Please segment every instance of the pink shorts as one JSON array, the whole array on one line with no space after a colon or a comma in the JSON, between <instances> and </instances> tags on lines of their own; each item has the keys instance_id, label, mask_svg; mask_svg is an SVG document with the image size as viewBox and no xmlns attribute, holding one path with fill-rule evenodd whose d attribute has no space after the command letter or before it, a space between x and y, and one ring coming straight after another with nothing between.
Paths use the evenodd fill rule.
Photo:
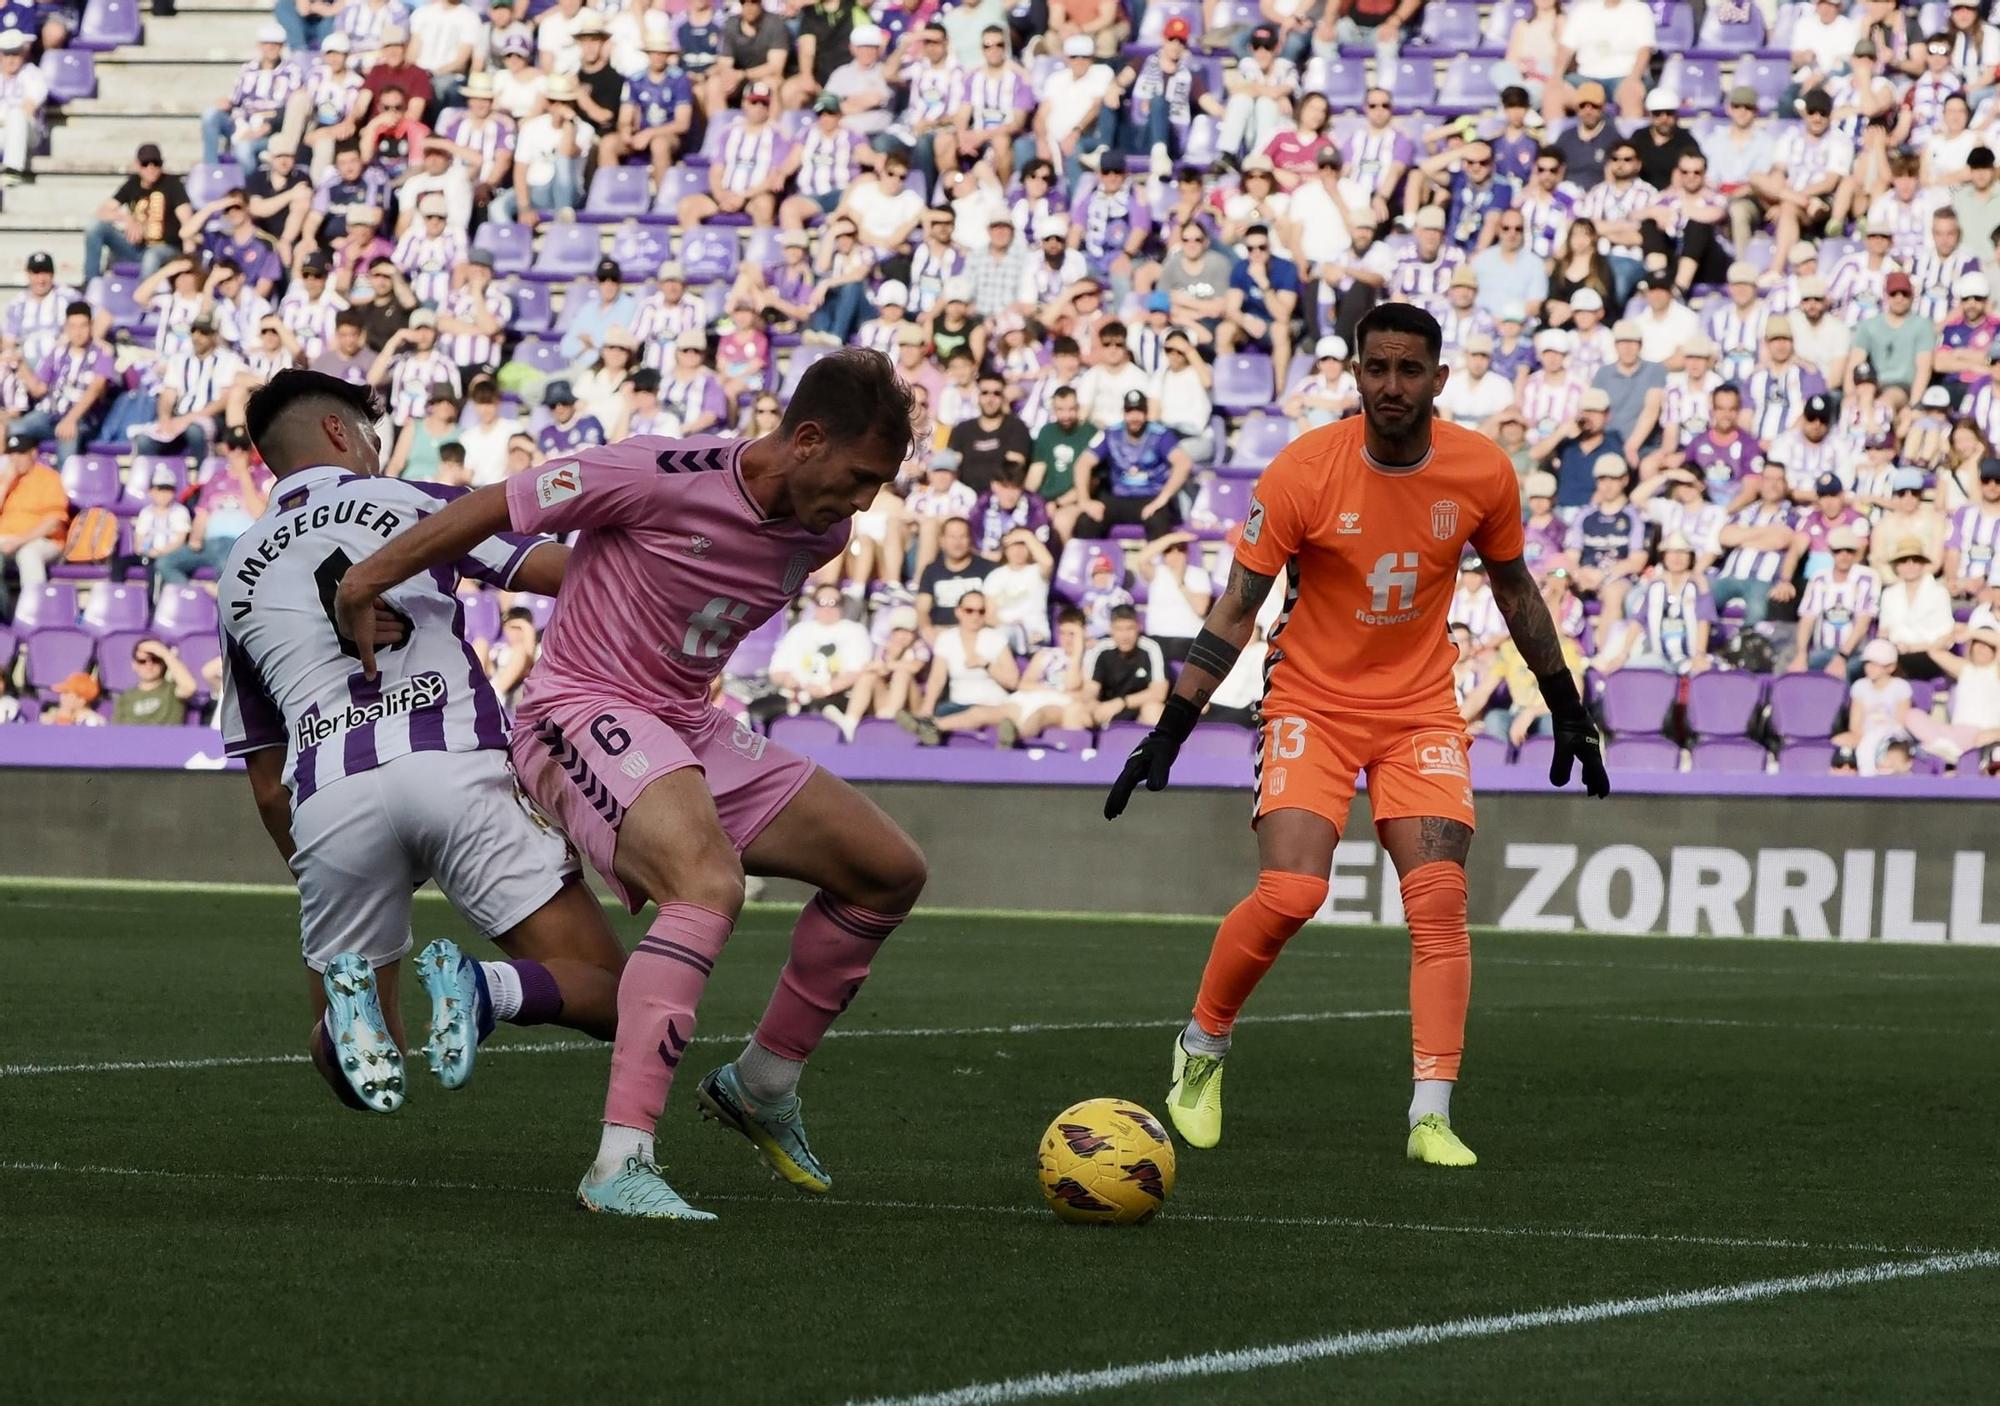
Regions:
<instances>
[{"instance_id":1,"label":"pink shorts","mask_svg":"<svg viewBox=\"0 0 2000 1406\"><path fill-rule=\"evenodd\" d=\"M723 829L739 852L745 850L807 782L816 764L751 730L746 722L717 709L693 729L676 727L635 705L611 698L550 705L539 718L518 721L509 744L514 766L528 795L556 820L621 901L636 913L645 901L630 894L614 872L617 835L625 813L650 782L688 766L702 769Z\"/></svg>"}]
</instances>

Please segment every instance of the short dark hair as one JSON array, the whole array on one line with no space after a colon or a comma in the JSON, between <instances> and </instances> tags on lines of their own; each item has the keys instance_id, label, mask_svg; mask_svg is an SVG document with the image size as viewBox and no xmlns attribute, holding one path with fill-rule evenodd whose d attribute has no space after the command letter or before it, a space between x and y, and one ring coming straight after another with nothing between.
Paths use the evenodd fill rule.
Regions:
<instances>
[{"instance_id":1,"label":"short dark hair","mask_svg":"<svg viewBox=\"0 0 2000 1406\"><path fill-rule=\"evenodd\" d=\"M94 318L94 311L90 303L84 300L78 299L67 304L65 310L65 319L80 315L90 318Z\"/></svg>"},{"instance_id":2,"label":"short dark hair","mask_svg":"<svg viewBox=\"0 0 2000 1406\"><path fill-rule=\"evenodd\" d=\"M335 316L335 328L350 327L365 331L365 323L360 314L350 309L342 311Z\"/></svg>"},{"instance_id":3,"label":"short dark hair","mask_svg":"<svg viewBox=\"0 0 2000 1406\"><path fill-rule=\"evenodd\" d=\"M989 367L977 373L976 384L982 386L988 383L997 383L1004 388L1006 381L1005 377L999 370Z\"/></svg>"},{"instance_id":4,"label":"short dark hair","mask_svg":"<svg viewBox=\"0 0 2000 1406\"><path fill-rule=\"evenodd\" d=\"M1113 607L1109 613L1109 618L1112 622L1127 621L1132 621L1136 622L1139 618L1138 612L1134 606L1127 604L1121 604Z\"/></svg>"},{"instance_id":5,"label":"short dark hair","mask_svg":"<svg viewBox=\"0 0 2000 1406\"><path fill-rule=\"evenodd\" d=\"M1730 397L1740 405L1743 400L1743 393L1741 387L1731 380L1717 387L1711 392L1711 400L1726 395Z\"/></svg>"},{"instance_id":6,"label":"short dark hair","mask_svg":"<svg viewBox=\"0 0 2000 1406\"><path fill-rule=\"evenodd\" d=\"M1108 337L1126 338L1129 334L1128 327L1122 320L1112 319L1103 323L1098 329L1097 336L1100 341Z\"/></svg>"},{"instance_id":7,"label":"short dark hair","mask_svg":"<svg viewBox=\"0 0 2000 1406\"><path fill-rule=\"evenodd\" d=\"M534 620L534 613L526 607L517 606L509 609L503 617L503 623L519 620L532 624Z\"/></svg>"},{"instance_id":8,"label":"short dark hair","mask_svg":"<svg viewBox=\"0 0 2000 1406\"><path fill-rule=\"evenodd\" d=\"M1087 618L1082 610L1074 606L1066 606L1058 613L1056 622L1058 627L1067 624L1072 624L1087 627Z\"/></svg>"},{"instance_id":9,"label":"short dark hair","mask_svg":"<svg viewBox=\"0 0 2000 1406\"><path fill-rule=\"evenodd\" d=\"M1441 326L1429 312L1413 304L1396 302L1377 304L1360 320L1355 333L1355 353L1357 358L1364 354L1369 336L1376 333L1396 333L1413 336L1422 340L1431 359L1435 362L1441 357L1443 338Z\"/></svg>"},{"instance_id":10,"label":"short dark hair","mask_svg":"<svg viewBox=\"0 0 2000 1406\"><path fill-rule=\"evenodd\" d=\"M885 355L868 348L844 347L816 360L803 374L781 421L780 431L789 435L807 421L818 423L831 440L853 442L878 439L901 459L908 456L914 433L914 398Z\"/></svg>"},{"instance_id":11,"label":"short dark hair","mask_svg":"<svg viewBox=\"0 0 2000 1406\"><path fill-rule=\"evenodd\" d=\"M449 441L439 445L437 450L440 461L461 464L465 463L465 450L463 444L457 441Z\"/></svg>"},{"instance_id":12,"label":"short dark hair","mask_svg":"<svg viewBox=\"0 0 2000 1406\"><path fill-rule=\"evenodd\" d=\"M1081 356L1081 348L1075 338L1063 333L1053 338L1050 344L1051 357L1064 355ZM1996 226L1995 236L2000 238L2000 226Z\"/></svg>"},{"instance_id":13,"label":"short dark hair","mask_svg":"<svg viewBox=\"0 0 2000 1406\"><path fill-rule=\"evenodd\" d=\"M1065 384L1056 388L1051 395L1051 400L1067 397L1074 399L1078 398L1078 393L1073 385Z\"/></svg>"},{"instance_id":14,"label":"short dark hair","mask_svg":"<svg viewBox=\"0 0 2000 1406\"><path fill-rule=\"evenodd\" d=\"M250 395L245 412L245 426L250 438L267 464L280 474L296 466L283 446L287 427L282 421L292 412L302 409L325 411L338 408L350 411L361 421L372 422L377 416L376 398L372 388L310 369L285 369Z\"/></svg>"}]
</instances>

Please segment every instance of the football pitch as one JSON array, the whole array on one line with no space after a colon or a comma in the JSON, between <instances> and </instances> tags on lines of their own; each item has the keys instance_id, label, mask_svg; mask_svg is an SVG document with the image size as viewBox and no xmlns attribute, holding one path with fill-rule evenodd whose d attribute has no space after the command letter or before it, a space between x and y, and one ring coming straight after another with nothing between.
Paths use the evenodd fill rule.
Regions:
<instances>
[{"instance_id":1,"label":"football pitch","mask_svg":"<svg viewBox=\"0 0 2000 1406\"><path fill-rule=\"evenodd\" d=\"M595 1145L607 1054L567 1032L501 1030L468 1089L448 1096L414 1065L408 1105L389 1119L343 1110L303 1062L306 1011L292 900L279 893L0 883L0 1337L15 1400L334 1401L995 1402L1079 1396L1094 1402L1978 1400L2000 1372L2000 1223L1993 1200L2000 950L1477 934L1469 1054L1453 1115L1481 1165L1460 1173L1405 1164L1407 938L1374 928L1308 928L1252 1003L1231 1059L1224 1145L1180 1155L1176 1194L1154 1223L1131 1231L1064 1227L1041 1206L1032 1155L1049 1118L1078 1098L1121 1095L1161 1112L1170 1036L1185 1016L1212 923L923 913L897 935L803 1085L813 1143L836 1177L831 1196L808 1201L770 1179L745 1145L696 1118L692 1079L732 1054L755 1021L782 959L790 913L754 907L719 963L660 1143L671 1180L718 1225L643 1225L582 1214L572 1190ZM420 903L418 939L464 931L442 901Z\"/></svg>"}]
</instances>

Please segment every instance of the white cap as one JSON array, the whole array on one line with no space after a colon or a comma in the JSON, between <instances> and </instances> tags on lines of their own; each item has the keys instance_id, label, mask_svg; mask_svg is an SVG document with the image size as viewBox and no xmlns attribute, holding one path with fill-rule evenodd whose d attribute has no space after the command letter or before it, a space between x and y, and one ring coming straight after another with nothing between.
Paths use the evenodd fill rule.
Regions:
<instances>
[{"instance_id":1,"label":"white cap","mask_svg":"<svg viewBox=\"0 0 2000 1406\"><path fill-rule=\"evenodd\" d=\"M901 307L908 308L909 294L906 284L897 280L888 280L883 283L877 291L873 300L878 307L891 304Z\"/></svg>"},{"instance_id":2,"label":"white cap","mask_svg":"<svg viewBox=\"0 0 2000 1406\"><path fill-rule=\"evenodd\" d=\"M269 23L258 26L254 41L261 44L273 44L284 45L287 41L287 34L281 26L275 23Z\"/></svg>"},{"instance_id":3,"label":"white cap","mask_svg":"<svg viewBox=\"0 0 2000 1406\"><path fill-rule=\"evenodd\" d=\"M1927 409L1946 409L1950 407L1951 401L1950 393L1945 387L1938 385L1931 385L1923 394L1919 402L1920 407Z\"/></svg>"},{"instance_id":4,"label":"white cap","mask_svg":"<svg viewBox=\"0 0 2000 1406\"><path fill-rule=\"evenodd\" d=\"M1598 457L1593 463L1593 477L1598 478L1625 478L1629 472L1629 467L1624 458L1616 454L1605 454Z\"/></svg>"},{"instance_id":5,"label":"white cap","mask_svg":"<svg viewBox=\"0 0 2000 1406\"><path fill-rule=\"evenodd\" d=\"M1663 88L1653 88L1645 97L1645 110L1650 113L1671 112L1678 112L1681 105L1680 95L1671 89Z\"/></svg>"},{"instance_id":6,"label":"white cap","mask_svg":"<svg viewBox=\"0 0 2000 1406\"><path fill-rule=\"evenodd\" d=\"M962 276L949 279L942 285L941 300L947 303L955 301L971 302L974 291L971 280Z\"/></svg>"},{"instance_id":7,"label":"white cap","mask_svg":"<svg viewBox=\"0 0 2000 1406\"><path fill-rule=\"evenodd\" d=\"M1578 290L1570 300L1571 310L1601 312L1605 309L1603 299L1594 289L1584 288Z\"/></svg>"},{"instance_id":8,"label":"white cap","mask_svg":"<svg viewBox=\"0 0 2000 1406\"><path fill-rule=\"evenodd\" d=\"M1080 57L1095 58L1095 44L1088 35L1078 33L1070 36L1064 43L1063 53L1066 58Z\"/></svg>"},{"instance_id":9,"label":"white cap","mask_svg":"<svg viewBox=\"0 0 2000 1406\"><path fill-rule=\"evenodd\" d=\"M1446 212L1441 206L1431 205L1418 211L1413 222L1413 227L1418 230L1428 229L1442 231L1446 228Z\"/></svg>"},{"instance_id":10,"label":"white cap","mask_svg":"<svg viewBox=\"0 0 2000 1406\"><path fill-rule=\"evenodd\" d=\"M1041 220L1036 226L1035 235L1037 240L1055 237L1067 239L1071 228L1069 219L1064 214L1052 214Z\"/></svg>"},{"instance_id":11,"label":"white cap","mask_svg":"<svg viewBox=\"0 0 2000 1406\"><path fill-rule=\"evenodd\" d=\"M0 53L9 53L28 50L34 42L32 36L21 30L0 31Z\"/></svg>"},{"instance_id":12,"label":"white cap","mask_svg":"<svg viewBox=\"0 0 2000 1406\"><path fill-rule=\"evenodd\" d=\"M1546 329L1536 334L1534 341L1534 348L1538 353L1552 350L1566 354L1572 349L1572 336L1564 329Z\"/></svg>"},{"instance_id":13,"label":"white cap","mask_svg":"<svg viewBox=\"0 0 2000 1406\"><path fill-rule=\"evenodd\" d=\"M346 53L351 51L352 41L345 31L337 30L327 35L321 42L320 49L321 53L332 52Z\"/></svg>"},{"instance_id":14,"label":"white cap","mask_svg":"<svg viewBox=\"0 0 2000 1406\"><path fill-rule=\"evenodd\" d=\"M1315 345L1315 359L1333 358L1344 360L1348 354L1348 348L1344 339L1338 335L1330 334L1319 338Z\"/></svg>"},{"instance_id":15,"label":"white cap","mask_svg":"<svg viewBox=\"0 0 2000 1406\"><path fill-rule=\"evenodd\" d=\"M1991 292L1989 282L1985 275L1979 272L1971 272L1960 277L1953 286L1953 295L1960 299L1979 297L1989 297Z\"/></svg>"},{"instance_id":16,"label":"white cap","mask_svg":"<svg viewBox=\"0 0 2000 1406\"><path fill-rule=\"evenodd\" d=\"M871 24L856 27L851 31L849 39L850 47L864 45L880 48L886 45L886 36L883 30L877 26Z\"/></svg>"}]
</instances>

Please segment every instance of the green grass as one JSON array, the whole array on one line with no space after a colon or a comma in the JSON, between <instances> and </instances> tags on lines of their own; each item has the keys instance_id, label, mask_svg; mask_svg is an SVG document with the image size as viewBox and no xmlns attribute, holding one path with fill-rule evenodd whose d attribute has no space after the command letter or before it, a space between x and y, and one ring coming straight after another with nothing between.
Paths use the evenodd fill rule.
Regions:
<instances>
[{"instance_id":1,"label":"green grass","mask_svg":"<svg viewBox=\"0 0 2000 1406\"><path fill-rule=\"evenodd\" d=\"M1991 1199L2000 953L1916 948L1483 935L1477 939L1470 1053L1454 1113L1481 1166L1451 1174L1402 1162L1408 1023L1396 1015L1246 1025L1231 1063L1228 1138L1214 1153L1182 1152L1177 1195L1153 1225L1131 1232L1066 1228L1042 1211L1030 1168L1038 1133L1070 1101L1110 1093L1160 1108L1170 1028L1190 1000L1211 924L932 915L899 932L841 1028L933 1032L829 1041L805 1084L814 1142L838 1182L826 1201L800 1200L767 1178L746 1147L698 1121L684 1086L662 1125L662 1154L679 1189L723 1217L715 1227L648 1227L581 1215L570 1192L594 1145L607 1059L596 1049L484 1058L473 1086L447 1098L419 1071L406 1109L388 1120L346 1112L302 1064L0 1075L0 1337L14 1400L562 1401L829 1402L1824 1271L2000 1244ZM2000 1270L1979 1270L1103 1392L1105 1402L1757 1400L1979 1398L1992 1389ZM292 904L278 895L0 885L0 1066L277 1056L303 1049L306 1015ZM1395 1010L1406 1002L1407 939L1371 929L1312 929L1295 942L1251 1007L1254 1015ZM755 1021L782 957L789 915L761 908L745 918L709 989L690 1072L718 1063ZM936 1033L1017 1023L1128 1026L996 1034ZM442 904L424 905L419 934L461 931ZM504 1032L500 1044L564 1038L568 1032Z\"/></svg>"}]
</instances>

